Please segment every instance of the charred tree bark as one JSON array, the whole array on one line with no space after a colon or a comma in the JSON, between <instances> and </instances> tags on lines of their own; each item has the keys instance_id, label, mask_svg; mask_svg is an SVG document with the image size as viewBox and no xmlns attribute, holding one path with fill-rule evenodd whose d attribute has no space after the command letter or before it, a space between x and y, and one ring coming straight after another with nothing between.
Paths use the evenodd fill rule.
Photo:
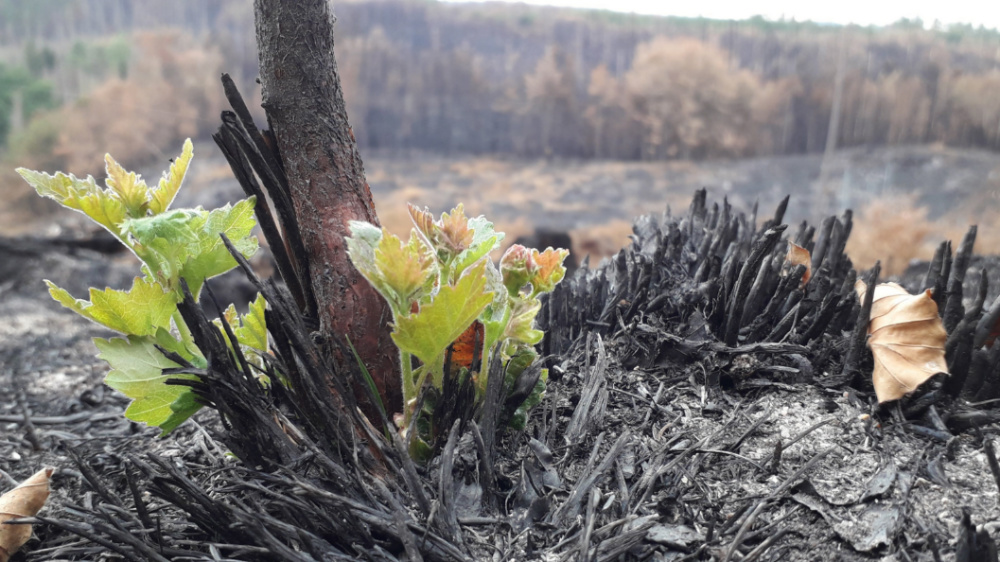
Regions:
<instances>
[{"instance_id":1,"label":"charred tree bark","mask_svg":"<svg viewBox=\"0 0 1000 562\"><path fill-rule=\"evenodd\" d=\"M349 261L344 240L350 220L363 220L379 225L363 165L347 115L334 54L333 17L328 0L255 0L254 6L264 108L288 179L288 187L308 260L308 275L318 306L320 333L331 337L349 336L380 390L387 409L399 409L402 400L396 352L387 327L391 315L386 303Z\"/></svg>"}]
</instances>

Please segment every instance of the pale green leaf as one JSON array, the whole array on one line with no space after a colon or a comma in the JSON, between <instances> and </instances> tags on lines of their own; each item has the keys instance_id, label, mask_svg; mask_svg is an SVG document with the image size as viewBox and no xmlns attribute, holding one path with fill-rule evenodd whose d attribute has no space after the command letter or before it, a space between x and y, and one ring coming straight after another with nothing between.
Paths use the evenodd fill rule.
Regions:
<instances>
[{"instance_id":1,"label":"pale green leaf","mask_svg":"<svg viewBox=\"0 0 1000 562\"><path fill-rule=\"evenodd\" d=\"M452 277L459 277L468 267L477 262L489 253L500 246L500 242L505 238L504 233L495 231L494 224L481 215L468 220L468 228L474 232L469 246L457 255L452 265Z\"/></svg>"},{"instance_id":2,"label":"pale green leaf","mask_svg":"<svg viewBox=\"0 0 1000 562\"><path fill-rule=\"evenodd\" d=\"M437 266L433 255L415 235L405 245L396 235L384 230L383 235L375 252L375 267L385 286L391 294L389 300L397 314L409 314L411 302L418 300L432 285L437 273Z\"/></svg>"},{"instance_id":3,"label":"pale green leaf","mask_svg":"<svg viewBox=\"0 0 1000 562\"><path fill-rule=\"evenodd\" d=\"M351 235L345 238L349 258L354 266L391 306L396 316L408 313L410 311L400 309L400 301L395 292L385 279L376 260L376 251L382 242L383 234L382 229L364 221L349 221Z\"/></svg>"},{"instance_id":4,"label":"pale green leaf","mask_svg":"<svg viewBox=\"0 0 1000 562\"><path fill-rule=\"evenodd\" d=\"M133 399L125 414L129 419L162 428L164 435L201 408L194 400L193 392L189 387L165 384L167 380L174 379L196 380L195 375L164 375L161 370L180 366L165 357L155 346L153 338L131 336L127 339L117 338L109 340L98 338L94 340L100 352L99 357L108 362L111 369L105 379L106 384Z\"/></svg>"},{"instance_id":5,"label":"pale green leaf","mask_svg":"<svg viewBox=\"0 0 1000 562\"><path fill-rule=\"evenodd\" d=\"M534 345L540 342L544 336L543 332L534 328L534 322L542 303L537 299L514 299L513 312L505 333L505 337L530 345Z\"/></svg>"},{"instance_id":6,"label":"pale green leaf","mask_svg":"<svg viewBox=\"0 0 1000 562\"><path fill-rule=\"evenodd\" d=\"M125 205L111 194L100 189L93 178L89 176L85 179L77 178L71 174L56 173L53 177L45 173L18 168L17 172L34 188L39 195L50 198L70 209L82 212L117 237L120 237L120 224L126 217Z\"/></svg>"},{"instance_id":7,"label":"pale green leaf","mask_svg":"<svg viewBox=\"0 0 1000 562\"><path fill-rule=\"evenodd\" d=\"M256 224L254 213L255 196L240 201L232 206L228 205L210 212L205 222L197 232L197 246L189 251L190 256L181 269L181 275L191 288L192 294L197 295L205 280L224 273L236 267L237 263L223 243L220 234L225 234L240 254L247 258L251 258L258 248L258 240L250 234Z\"/></svg>"},{"instance_id":8,"label":"pale green leaf","mask_svg":"<svg viewBox=\"0 0 1000 562\"><path fill-rule=\"evenodd\" d=\"M154 214L159 214L165 212L174 199L182 184L193 156L193 144L189 138L184 143L181 155L172 162L168 172L163 175L157 187L151 189L151 199L149 203L149 209Z\"/></svg>"},{"instance_id":9,"label":"pale green leaf","mask_svg":"<svg viewBox=\"0 0 1000 562\"><path fill-rule=\"evenodd\" d=\"M165 291L159 283L136 277L130 291L90 289L90 301L74 298L66 291L47 281L51 296L60 303L87 318L121 333L142 336L155 334L160 327L169 329L171 316L176 309L176 299L173 293Z\"/></svg>"},{"instance_id":10,"label":"pale green leaf","mask_svg":"<svg viewBox=\"0 0 1000 562\"><path fill-rule=\"evenodd\" d=\"M95 192L78 198L76 202L78 209L94 221L109 231L121 240L121 223L127 219L127 212L125 206L121 201L107 196L101 191Z\"/></svg>"},{"instance_id":11,"label":"pale green leaf","mask_svg":"<svg viewBox=\"0 0 1000 562\"><path fill-rule=\"evenodd\" d=\"M447 347L465 331L493 299L493 293L486 290L486 279L484 273L484 263L472 268L453 286L448 285L442 286L432 302L423 304L417 313L397 318L392 338L402 351L413 354L425 363L430 363L441 356Z\"/></svg>"},{"instance_id":12,"label":"pale green leaf","mask_svg":"<svg viewBox=\"0 0 1000 562\"><path fill-rule=\"evenodd\" d=\"M348 222L351 235L345 239L349 257L352 263L368 280L374 284L374 279L378 277L378 269L375 259L375 252L382 238L382 230L374 225L366 222L353 220Z\"/></svg>"},{"instance_id":13,"label":"pale green leaf","mask_svg":"<svg viewBox=\"0 0 1000 562\"><path fill-rule=\"evenodd\" d=\"M172 290L176 290L182 266L190 257L191 249L197 247L198 241L197 228L203 223L208 213L200 209L193 210L176 210L149 217L125 220L122 225L122 233L131 245L136 254L148 267L155 276Z\"/></svg>"},{"instance_id":14,"label":"pale green leaf","mask_svg":"<svg viewBox=\"0 0 1000 562\"><path fill-rule=\"evenodd\" d=\"M484 350L488 353L505 332L511 316L512 309L510 305L510 300L501 275L494 264L490 261L486 261L484 272L486 279L486 290L494 294L493 301L484 311L480 318L485 327L484 340Z\"/></svg>"},{"instance_id":15,"label":"pale green leaf","mask_svg":"<svg viewBox=\"0 0 1000 562\"><path fill-rule=\"evenodd\" d=\"M136 173L127 171L107 153L105 158L107 178L105 182L111 192L124 206L129 217L138 218L146 216L148 209L148 203L150 195L147 185Z\"/></svg>"},{"instance_id":16,"label":"pale green leaf","mask_svg":"<svg viewBox=\"0 0 1000 562\"><path fill-rule=\"evenodd\" d=\"M250 305L247 314L239 316L238 325L234 327L234 332L240 344L262 353L266 353L268 348L265 314L266 302L262 294L258 293L257 298Z\"/></svg>"},{"instance_id":17,"label":"pale green leaf","mask_svg":"<svg viewBox=\"0 0 1000 562\"><path fill-rule=\"evenodd\" d=\"M197 297L205 280L229 271L237 265L219 235L224 232L240 253L248 258L257 250L257 239L249 235L256 223L253 213L255 199L251 198L208 212L201 209L168 211L151 217L127 220L122 227L122 231L133 245L137 254L156 275L173 290L178 290L180 277L186 280L193 295Z\"/></svg>"}]
</instances>

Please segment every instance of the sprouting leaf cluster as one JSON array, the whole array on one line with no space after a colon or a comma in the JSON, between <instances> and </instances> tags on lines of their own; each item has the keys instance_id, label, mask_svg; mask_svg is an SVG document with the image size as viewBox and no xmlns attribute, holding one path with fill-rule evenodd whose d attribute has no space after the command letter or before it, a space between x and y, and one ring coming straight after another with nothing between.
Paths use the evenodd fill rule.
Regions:
<instances>
[{"instance_id":1,"label":"sprouting leaf cluster","mask_svg":"<svg viewBox=\"0 0 1000 562\"><path fill-rule=\"evenodd\" d=\"M127 171L109 155L105 156L107 177L103 190L90 175L85 179L61 173L53 175L19 168L17 172L41 195L84 214L111 233L142 261L141 276L136 277L130 290L90 288L89 300L79 299L47 280L52 298L81 315L126 336L122 338L95 339L100 355L112 367L104 382L134 400L124 414L130 419L160 427L165 435L200 408L188 386L166 384L167 379L194 378L193 374L163 374L163 370L182 368L163 354L161 349L174 353L199 369L207 367L207 361L194 342L176 306L183 299L182 278L197 299L206 280L229 271L238 265L219 236L225 234L245 258L254 255L259 244L251 232L255 225L253 197L215 210L169 208L182 184L193 155L193 144L187 139L182 151L156 186L150 186L136 173ZM231 305L219 322L226 321L232 326L248 358L267 352L263 297L258 296L247 315L239 316Z\"/></svg>"},{"instance_id":2,"label":"sprouting leaf cluster","mask_svg":"<svg viewBox=\"0 0 1000 562\"><path fill-rule=\"evenodd\" d=\"M427 384L440 393L446 376L472 379L477 404L484 399L491 358L495 349L505 368L506 389L513 388L513 383L539 357L533 347L544 335L533 325L541 306L539 295L552 291L566 273L563 263L569 252L563 249L531 250L517 244L508 249L497 268L488 254L499 247L503 237L485 217L466 218L462 204L436 220L430 212L409 205L409 213L414 225L408 241L366 222L351 221L347 246L351 262L388 302L393 315L391 336L399 350L404 404L402 415L396 419L404 433L417 413L417 397ZM541 400L547 376L544 370L532 392L514 414L511 424L523 426L527 410ZM410 442L416 444L410 451L418 456L426 452L429 435L424 424L417 423L418 432ZM475 356L471 361L457 360L460 347L472 349Z\"/></svg>"}]
</instances>

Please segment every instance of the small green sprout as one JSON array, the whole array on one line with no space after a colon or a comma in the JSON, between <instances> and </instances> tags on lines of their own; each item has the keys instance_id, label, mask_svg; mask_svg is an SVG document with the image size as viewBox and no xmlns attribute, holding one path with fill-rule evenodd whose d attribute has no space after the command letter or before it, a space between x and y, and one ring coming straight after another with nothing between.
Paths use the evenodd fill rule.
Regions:
<instances>
[{"instance_id":1,"label":"small green sprout","mask_svg":"<svg viewBox=\"0 0 1000 562\"><path fill-rule=\"evenodd\" d=\"M461 204L436 221L429 211L408 206L414 226L406 243L388 231L365 222L351 221L347 247L351 262L388 302L393 315L391 336L399 351L404 405L396 421L404 433L414 419L419 392L428 383L441 392L446 371L452 376L473 378L477 403L485 397L490 358L497 347L510 384L539 357L532 347L541 341L544 334L533 326L541 305L539 295L552 291L565 274L563 263L569 251L549 248L542 253L516 244L506 251L498 268L489 257L505 236L483 217L467 218ZM547 375L545 371L532 393L514 415L510 425L523 427L528 409L541 401ZM464 338L479 339L478 361L455 361ZM415 456L424 456L429 449L426 439L433 436L421 432L413 438ZM445 364L450 355L453 364Z\"/></svg>"},{"instance_id":2,"label":"small green sprout","mask_svg":"<svg viewBox=\"0 0 1000 562\"><path fill-rule=\"evenodd\" d=\"M194 152L190 138L158 184L150 188L138 174L124 170L110 155L106 155L106 189L101 189L92 177L81 179L58 172L55 176L21 168L16 171L40 194L74 210L82 212L117 238L142 261L141 272L129 291L90 288L90 300L76 299L65 290L46 280L51 296L69 309L126 337L109 339L95 338L100 355L112 367L104 382L134 400L124 414L130 419L159 427L167 434L200 408L190 387L165 384L168 379L195 378L192 374L163 374L163 370L181 368L157 348L168 350L200 369L208 367L206 359L196 345L176 306L183 298L181 279L185 280L196 300L206 280L224 273L238 266L219 235L226 234L243 256L250 258L258 248L258 240L250 234L256 223L253 212L255 201L252 197L215 210L169 208L181 186ZM246 315L239 316L231 305L217 323L229 322L244 353L260 366L260 354L267 353L267 335L264 319L265 300L259 295Z\"/></svg>"}]
</instances>

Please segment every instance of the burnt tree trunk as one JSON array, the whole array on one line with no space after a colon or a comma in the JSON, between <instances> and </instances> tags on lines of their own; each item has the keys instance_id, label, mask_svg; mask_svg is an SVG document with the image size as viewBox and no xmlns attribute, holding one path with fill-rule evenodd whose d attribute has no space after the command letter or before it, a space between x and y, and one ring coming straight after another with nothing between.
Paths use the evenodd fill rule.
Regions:
<instances>
[{"instance_id":1,"label":"burnt tree trunk","mask_svg":"<svg viewBox=\"0 0 1000 562\"><path fill-rule=\"evenodd\" d=\"M390 311L384 300L350 263L344 241L350 220L363 220L379 225L362 162L348 119L334 55L333 18L328 0L255 0L254 5L264 109L287 177L299 231L309 262L298 266L306 270L317 304L321 334L351 339L381 392L388 411L400 409L402 400L396 352L389 334Z\"/></svg>"}]
</instances>

